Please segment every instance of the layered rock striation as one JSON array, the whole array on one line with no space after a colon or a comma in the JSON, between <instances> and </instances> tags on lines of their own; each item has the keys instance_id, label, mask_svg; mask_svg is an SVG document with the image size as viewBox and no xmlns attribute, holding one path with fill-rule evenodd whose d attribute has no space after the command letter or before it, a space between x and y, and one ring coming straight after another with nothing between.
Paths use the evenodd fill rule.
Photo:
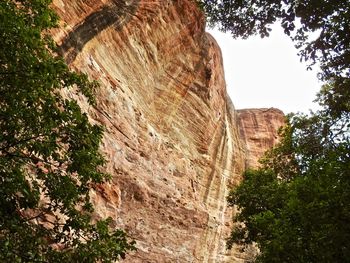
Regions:
<instances>
[{"instance_id":1,"label":"layered rock striation","mask_svg":"<svg viewBox=\"0 0 350 263\"><path fill-rule=\"evenodd\" d=\"M237 184L248 160L248 165L253 164L251 154L261 154L253 150L249 141L252 134L259 136L241 111L237 114L226 92L221 52L215 40L205 32L204 16L192 0L167 0L157 1L135 0L55 0L53 5L62 19L61 27L53 31L54 39L58 43L60 52L72 68L87 73L91 78L99 81L101 86L97 93L97 107L89 106L84 99L68 90L66 96L78 98L82 107L93 122L101 124L106 128L101 149L107 159L106 170L113 178L110 183L97 186L92 193L97 217L112 217L116 227L124 228L137 242L137 252L128 255L125 262L244 262L246 257L237 250L225 251L225 240L230 230L232 210L225 205L229 188ZM282 116L278 111L271 113L271 117L276 119L275 126L255 112L257 122L262 118L266 127L263 137L275 136L275 129ZM265 140L264 147L271 147L275 140Z\"/></svg>"},{"instance_id":2,"label":"layered rock striation","mask_svg":"<svg viewBox=\"0 0 350 263\"><path fill-rule=\"evenodd\" d=\"M239 132L244 144L245 150L245 168L255 168L259 166L259 160L268 149L277 144L279 140L278 131L285 121L285 117L282 111L278 109L274 108L263 108L259 109L251 109L237 110Z\"/></svg>"}]
</instances>

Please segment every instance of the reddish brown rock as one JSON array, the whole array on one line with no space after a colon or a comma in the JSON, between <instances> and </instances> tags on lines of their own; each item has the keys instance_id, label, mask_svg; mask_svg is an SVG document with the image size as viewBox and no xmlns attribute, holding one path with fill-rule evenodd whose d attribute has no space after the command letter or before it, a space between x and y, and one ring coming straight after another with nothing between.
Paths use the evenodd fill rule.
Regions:
<instances>
[{"instance_id":1,"label":"reddish brown rock","mask_svg":"<svg viewBox=\"0 0 350 263\"><path fill-rule=\"evenodd\" d=\"M105 126L105 133L101 149L108 161L105 169L114 177L110 183L96 187L92 194L96 209L96 217L113 217L116 226L126 229L137 242L138 251L129 255L124 262L160 262L244 262L244 256L237 250L225 251L225 239L229 234L232 210L226 207L226 197L230 186L237 184L245 165L245 147L240 138L235 110L226 93L221 53L216 41L204 31L204 18L193 0L140 1L136 0L96 0L92 1L70 0L54 0L54 6L63 20L61 28L53 32L55 40L60 46L60 51L72 68L84 72L101 83L97 96L97 107L89 106L82 97L78 98L83 109L89 114L91 121ZM75 93L67 91L67 96L76 97Z\"/></svg>"},{"instance_id":2,"label":"reddish brown rock","mask_svg":"<svg viewBox=\"0 0 350 263\"><path fill-rule=\"evenodd\" d=\"M246 168L254 168L260 166L258 161L263 155L266 151L278 143L279 139L278 134L278 129L285 124L285 115L281 110L273 108L267 108L265 109L249 109L237 110L238 120L238 125L241 137L244 142L245 148L246 164Z\"/></svg>"}]
</instances>

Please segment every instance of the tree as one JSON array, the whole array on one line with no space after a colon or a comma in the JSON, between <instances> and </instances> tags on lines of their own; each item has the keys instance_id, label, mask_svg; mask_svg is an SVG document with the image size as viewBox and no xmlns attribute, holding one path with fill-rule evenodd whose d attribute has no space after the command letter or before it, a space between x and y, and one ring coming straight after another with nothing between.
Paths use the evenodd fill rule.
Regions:
<instances>
[{"instance_id":1,"label":"tree","mask_svg":"<svg viewBox=\"0 0 350 263\"><path fill-rule=\"evenodd\" d=\"M319 74L320 79L331 84L334 94L333 101L336 105L340 103L349 110L350 92L350 25L349 21L350 13L350 2L347 0L343 1L333 0L308 0L304 1L294 0L274 0L270 1L254 0L196 0L206 13L209 24L213 26L218 26L220 30L231 33L234 38L240 37L245 38L259 33L261 37L268 37L271 30L271 25L276 22L280 23L285 33L291 37L299 51L300 59L309 63L309 68L316 63L320 63L321 71Z\"/></svg>"},{"instance_id":2,"label":"tree","mask_svg":"<svg viewBox=\"0 0 350 263\"><path fill-rule=\"evenodd\" d=\"M350 112L342 112L341 116L333 114L329 109L327 101L330 95L331 87L325 86L319 96L318 100L325 108L309 116L303 115L289 115L289 124L282 129L282 141L280 145L267 153L266 157L262 161L262 168L252 171L245 172L242 184L232 191L228 197L230 205L237 205L240 209L235 219L238 223L232 233L228 241L229 248L235 243L245 245L256 242L261 252L256 261L261 262L348 262L350 257L350 191Z\"/></svg>"},{"instance_id":3,"label":"tree","mask_svg":"<svg viewBox=\"0 0 350 263\"><path fill-rule=\"evenodd\" d=\"M98 221L94 224L91 220L92 206L90 202L89 191L93 185L107 181L110 176L100 171L105 160L98 150L102 135L102 127L90 124L87 115L83 113L75 100L62 98L61 93L65 88L84 93L90 104L94 103L93 94L98 85L94 82L89 82L86 75L71 72L62 59L56 56L54 43L48 34L48 29L57 26L58 16L49 8L50 0L2 0L0 4L0 45L2 49L0 56L0 240L0 262L110 262L123 257L127 251L134 248L133 243L121 229L110 230L111 219Z\"/></svg>"},{"instance_id":4,"label":"tree","mask_svg":"<svg viewBox=\"0 0 350 263\"><path fill-rule=\"evenodd\" d=\"M308 115L289 115L289 124L281 130L282 141L279 146L267 153L260 169L245 172L242 184L236 189L232 190L228 198L230 205L237 205L240 209L236 218L237 223L228 242L229 248L235 243L244 245L256 242L261 252L257 259L258 262L348 262L350 254L349 230L350 216L349 194L350 174L350 148L349 137L350 123L349 119L350 109L350 28L349 22L350 12L350 2L333 0L274 0L270 1L250 0L197 0L205 12L210 25L218 26L220 30L230 32L232 36L246 38L257 33L262 37L268 37L272 24L278 22L295 43L301 59L309 63L309 69L318 62L321 69L318 77L325 83L317 99L323 110Z\"/></svg>"}]
</instances>

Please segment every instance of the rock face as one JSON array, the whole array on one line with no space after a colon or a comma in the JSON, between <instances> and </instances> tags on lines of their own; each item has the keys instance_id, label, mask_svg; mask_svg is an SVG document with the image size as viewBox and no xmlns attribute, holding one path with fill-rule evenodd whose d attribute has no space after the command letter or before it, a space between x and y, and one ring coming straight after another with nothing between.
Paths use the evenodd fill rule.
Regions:
<instances>
[{"instance_id":1,"label":"rock face","mask_svg":"<svg viewBox=\"0 0 350 263\"><path fill-rule=\"evenodd\" d=\"M241 137L244 142L245 148L245 160L247 168L253 168L259 166L259 158L263 155L265 151L269 149L278 142L278 129L283 125L285 117L282 111L274 108L270 108L266 109L251 109L237 110L238 121L238 125Z\"/></svg>"},{"instance_id":2,"label":"rock face","mask_svg":"<svg viewBox=\"0 0 350 263\"><path fill-rule=\"evenodd\" d=\"M237 184L248 160L249 166L258 156L249 156L261 152L251 150L254 144L250 141L253 134L258 137L254 125L250 125L243 112L236 112L226 93L221 53L216 41L205 31L204 17L192 0L165 0L159 1L139 0L54 0L54 6L63 21L60 29L53 31L54 38L60 47L60 51L72 68L84 72L101 83L97 96L97 107L88 106L84 99L67 90L67 96L78 98L82 107L88 114L92 122L99 123L105 126L105 133L101 149L108 161L105 170L114 176L110 183L96 187L92 194L96 209L96 217L113 217L116 227L124 228L137 242L137 252L130 254L124 262L173 262L244 262L246 257L237 250L225 251L225 238L229 235L232 210L226 207L226 198L229 188ZM274 130L281 116L281 112L273 111L270 116L276 120L273 125L257 110L254 115L257 122L263 119L266 126L262 137L275 136ZM271 147L273 139L264 141L264 147ZM241 140L240 130L245 139Z\"/></svg>"}]
</instances>

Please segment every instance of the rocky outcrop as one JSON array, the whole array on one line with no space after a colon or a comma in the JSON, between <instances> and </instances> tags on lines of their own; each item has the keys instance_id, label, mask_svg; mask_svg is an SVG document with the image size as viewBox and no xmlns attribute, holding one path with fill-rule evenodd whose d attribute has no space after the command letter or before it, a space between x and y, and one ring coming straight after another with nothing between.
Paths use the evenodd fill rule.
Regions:
<instances>
[{"instance_id":1,"label":"rocky outcrop","mask_svg":"<svg viewBox=\"0 0 350 263\"><path fill-rule=\"evenodd\" d=\"M237 250L225 251L225 238L229 235L232 210L225 205L228 189L239 182L240 175L245 168L246 147L239 134L237 114L226 93L221 53L216 41L205 32L203 15L192 0L164 0L160 1L132 0L55 0L53 5L63 20L60 28L53 31L54 38L60 47L60 51L72 68L87 73L91 78L99 81L101 86L97 93L97 107L89 106L82 97L68 90L66 96L78 98L82 107L93 122L102 124L106 129L101 149L107 160L106 169L113 177L110 183L96 187L92 194L96 209L96 217L113 217L116 227L124 228L137 242L138 251L127 256L126 262L243 262L246 257Z\"/></svg>"},{"instance_id":2,"label":"rocky outcrop","mask_svg":"<svg viewBox=\"0 0 350 263\"><path fill-rule=\"evenodd\" d=\"M258 160L263 156L264 152L271 148L273 145L277 144L279 139L278 134L278 130L284 123L285 117L282 111L278 109L272 108L268 108L264 109L246 109L237 111L238 119L238 125L241 138L244 142L245 148L245 168L254 168L259 166Z\"/></svg>"}]
</instances>

